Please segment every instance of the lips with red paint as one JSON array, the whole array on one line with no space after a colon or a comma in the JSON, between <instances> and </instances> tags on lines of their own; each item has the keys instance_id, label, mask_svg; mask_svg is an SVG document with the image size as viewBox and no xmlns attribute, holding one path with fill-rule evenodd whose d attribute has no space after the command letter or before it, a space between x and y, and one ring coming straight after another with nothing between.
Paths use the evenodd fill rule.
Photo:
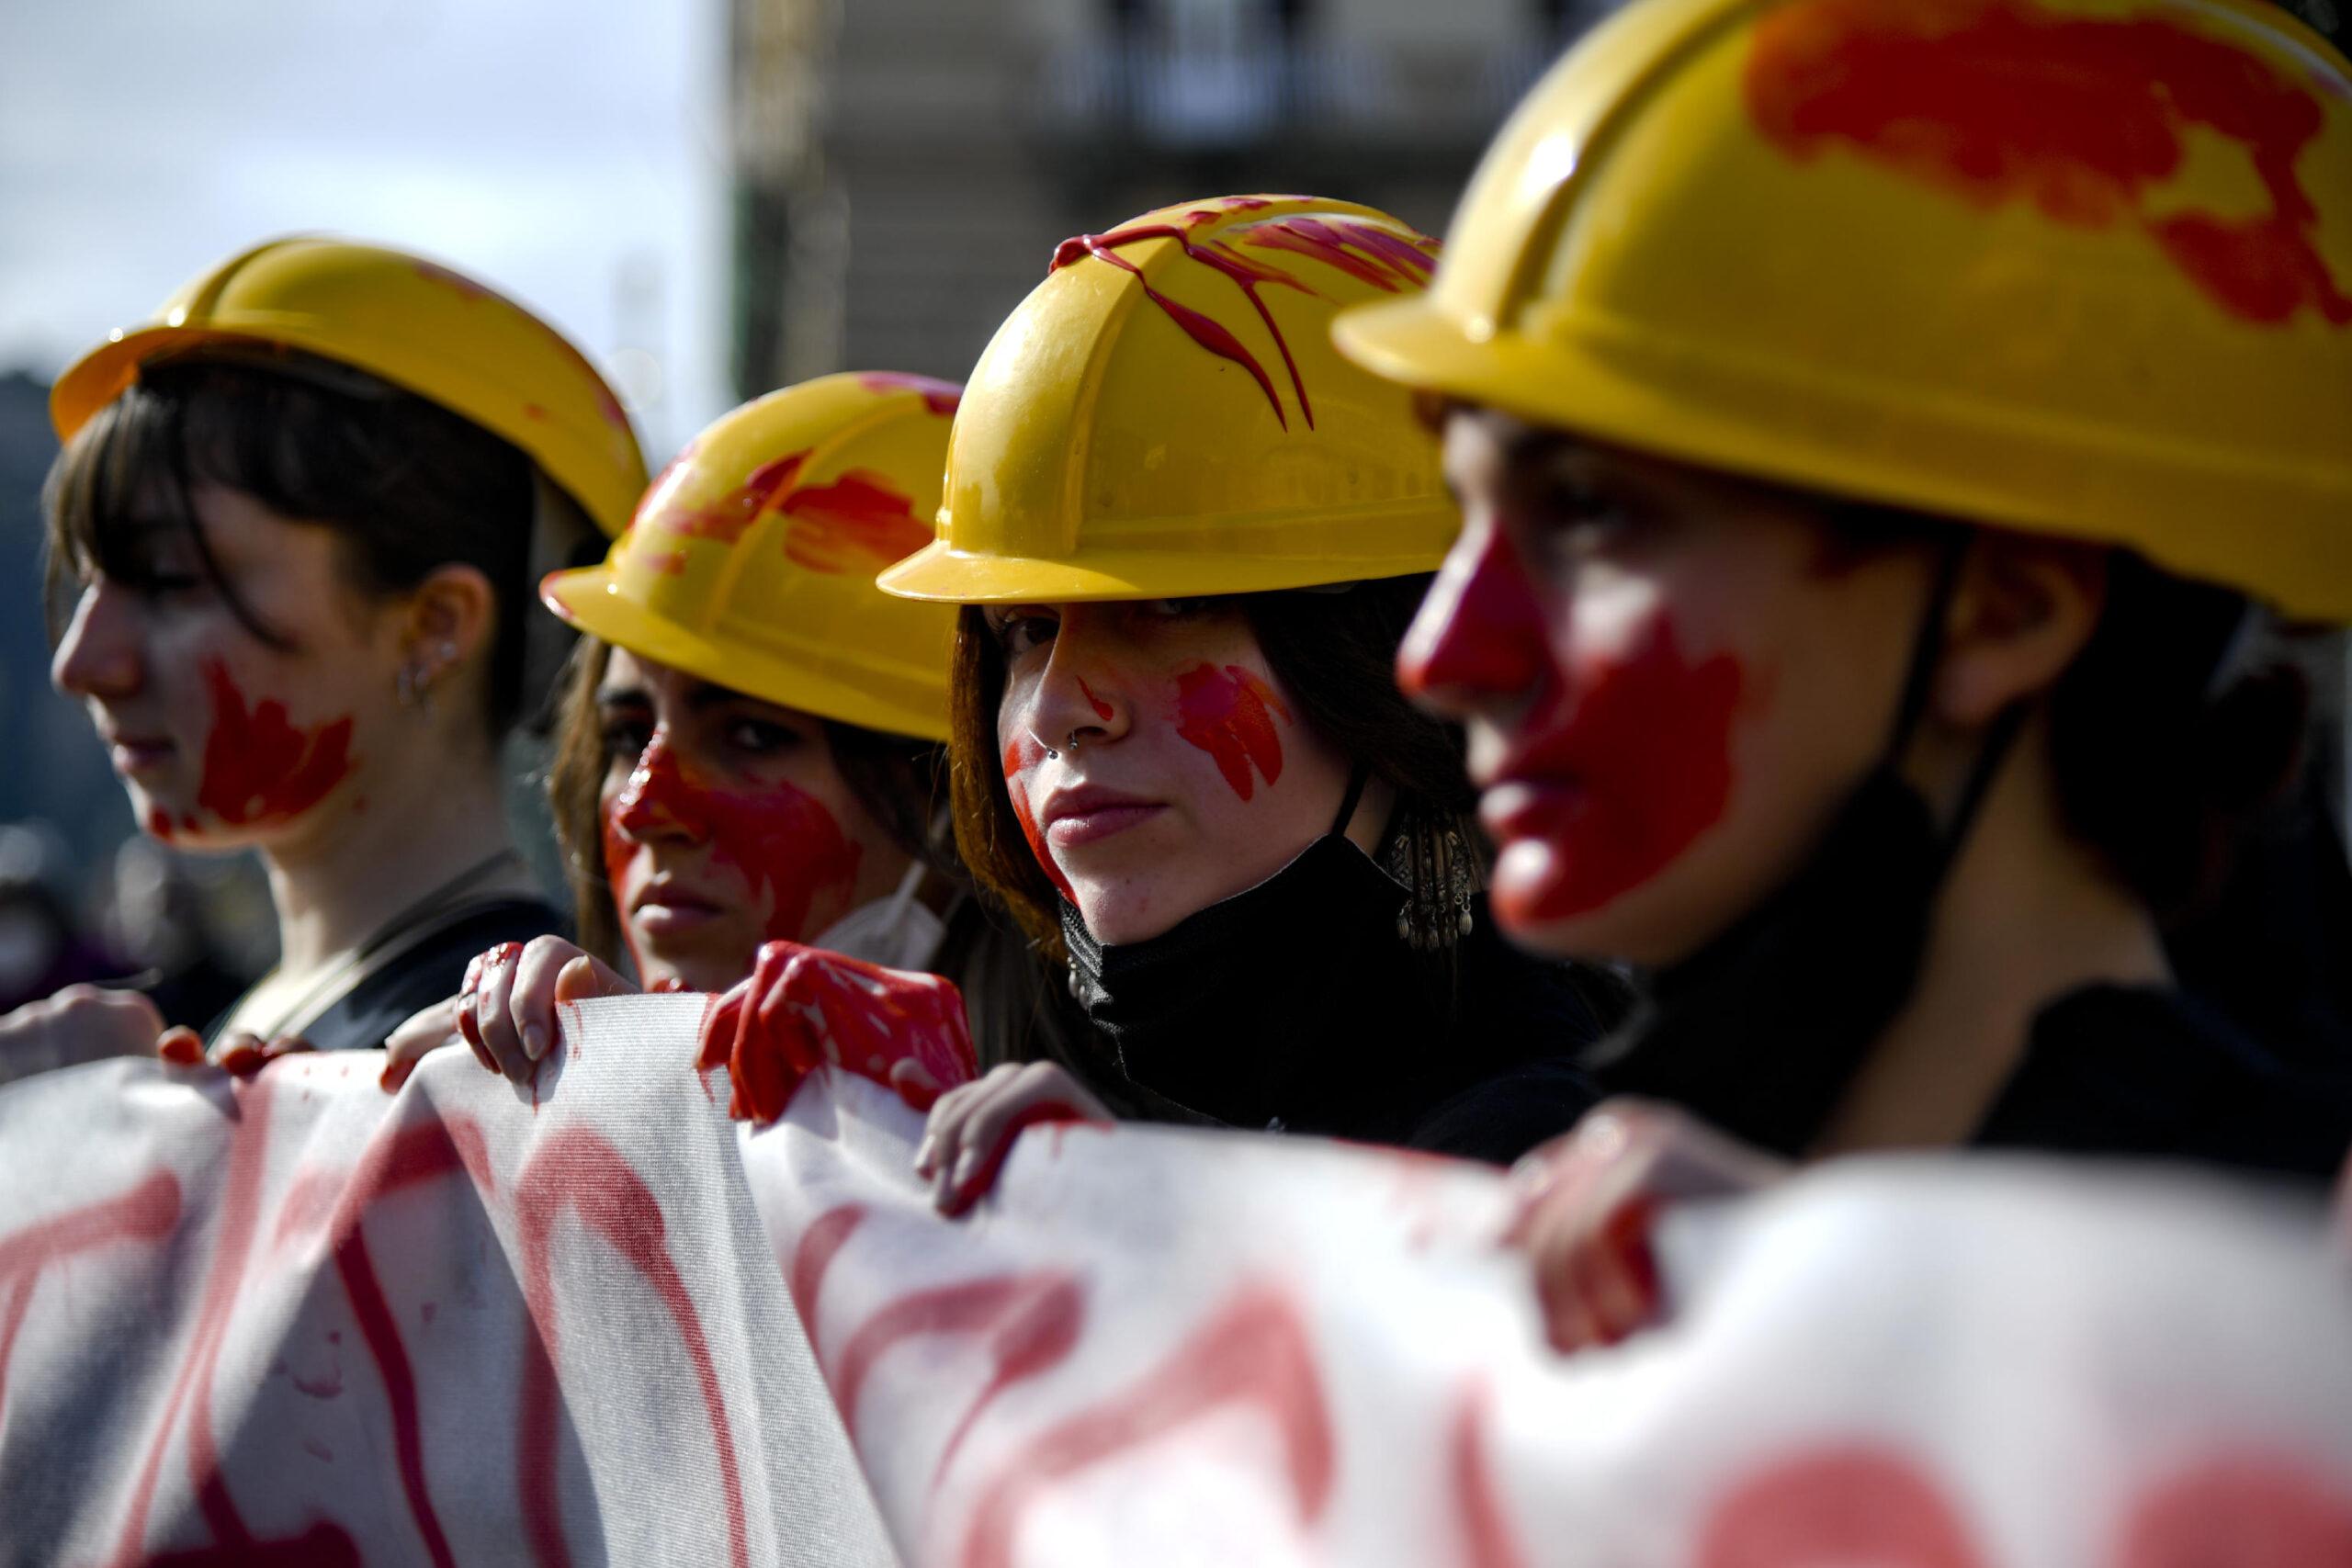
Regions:
<instances>
[{"instance_id":1,"label":"lips with red paint","mask_svg":"<svg viewBox=\"0 0 2352 1568\"><path fill-rule=\"evenodd\" d=\"M1068 849L1109 839L1157 816L1167 808L1162 802L1099 786L1086 785L1057 791L1047 795L1038 815L1045 837L1057 848Z\"/></svg>"}]
</instances>

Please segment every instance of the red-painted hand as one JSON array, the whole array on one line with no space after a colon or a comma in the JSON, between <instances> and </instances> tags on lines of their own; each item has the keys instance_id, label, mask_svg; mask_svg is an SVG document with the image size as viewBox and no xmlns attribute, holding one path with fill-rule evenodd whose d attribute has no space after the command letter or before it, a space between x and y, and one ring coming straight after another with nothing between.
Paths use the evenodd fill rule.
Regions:
<instances>
[{"instance_id":1,"label":"red-painted hand","mask_svg":"<svg viewBox=\"0 0 2352 1568\"><path fill-rule=\"evenodd\" d=\"M838 1066L891 1088L914 1108L927 1111L942 1093L976 1077L977 1068L962 998L954 984L935 975L893 970L789 941L763 943L751 976L727 992L704 1022L696 1065L701 1071L726 1065L731 1080L730 1116L764 1122L779 1118L802 1078L822 1066Z\"/></svg>"},{"instance_id":2,"label":"red-painted hand","mask_svg":"<svg viewBox=\"0 0 2352 1568\"><path fill-rule=\"evenodd\" d=\"M1649 1240L1657 1214L1669 1201L1751 1191L1778 1179L1788 1169L1781 1161L1734 1141L1669 1105L1618 1098L1595 1108L1570 1132L1524 1156L1513 1173L1523 1192L1506 1241L1530 1256L1548 1337L1562 1353L1618 1343L1654 1321L1665 1306Z\"/></svg>"}]
</instances>

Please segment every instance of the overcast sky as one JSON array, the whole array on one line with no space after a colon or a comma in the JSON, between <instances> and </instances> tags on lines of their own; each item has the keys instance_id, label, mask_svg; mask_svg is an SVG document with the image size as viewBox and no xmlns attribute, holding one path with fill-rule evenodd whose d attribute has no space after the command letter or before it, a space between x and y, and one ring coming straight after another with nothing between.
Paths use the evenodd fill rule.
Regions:
<instances>
[{"instance_id":1,"label":"overcast sky","mask_svg":"<svg viewBox=\"0 0 2352 1568\"><path fill-rule=\"evenodd\" d=\"M0 0L0 367L49 376L112 327L141 319L177 285L232 252L276 232L316 229L392 242L459 265L548 316L619 379L656 463L724 406L725 199L722 0Z\"/></svg>"}]
</instances>

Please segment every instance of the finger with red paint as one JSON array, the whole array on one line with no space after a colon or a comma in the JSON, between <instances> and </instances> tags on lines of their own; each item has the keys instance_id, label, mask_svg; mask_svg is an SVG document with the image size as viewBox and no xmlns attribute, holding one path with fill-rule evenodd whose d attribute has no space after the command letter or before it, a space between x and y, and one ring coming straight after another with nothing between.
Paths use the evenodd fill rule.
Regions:
<instances>
[{"instance_id":1,"label":"finger with red paint","mask_svg":"<svg viewBox=\"0 0 2352 1568\"><path fill-rule=\"evenodd\" d=\"M227 1031L213 1043L207 1056L210 1064L238 1077L250 1077L266 1065L265 1042L254 1032L244 1030Z\"/></svg>"},{"instance_id":2,"label":"finger with red paint","mask_svg":"<svg viewBox=\"0 0 2352 1568\"><path fill-rule=\"evenodd\" d=\"M159 1037L156 1045L156 1054L165 1061L178 1066L198 1066L206 1064L205 1048L201 1034L187 1026L174 1026Z\"/></svg>"},{"instance_id":3,"label":"finger with red paint","mask_svg":"<svg viewBox=\"0 0 2352 1568\"><path fill-rule=\"evenodd\" d=\"M509 942L498 944L482 954L481 967L465 999L474 1028L474 1035L501 1073L519 1086L528 1082L537 1065L526 1054L512 1016L511 997L518 962L523 950L521 943Z\"/></svg>"},{"instance_id":4,"label":"finger with red paint","mask_svg":"<svg viewBox=\"0 0 2352 1568\"><path fill-rule=\"evenodd\" d=\"M1657 1215L1669 1201L1751 1191L1776 1180L1787 1168L1782 1163L1736 1143L1673 1108L1620 1098L1596 1108L1570 1133L1528 1156L1514 1173L1523 1194L1505 1240L1529 1257L1548 1339L1562 1353L1620 1342L1653 1322L1665 1304L1650 1239Z\"/></svg>"},{"instance_id":5,"label":"finger with red paint","mask_svg":"<svg viewBox=\"0 0 2352 1568\"><path fill-rule=\"evenodd\" d=\"M561 938L547 934L526 944L514 966L507 1008L509 1021L526 1058L534 1063L545 1058L560 1034L559 1004L598 997L633 993L637 987L576 945Z\"/></svg>"},{"instance_id":6,"label":"finger with red paint","mask_svg":"<svg viewBox=\"0 0 2352 1568\"><path fill-rule=\"evenodd\" d=\"M947 1091L934 1106L914 1161L915 1174L932 1181L934 1206L949 1216L965 1212L990 1189L1018 1134L1027 1126L1052 1122L1111 1122L1109 1110L1058 1064L1038 1062L998 1066L982 1079Z\"/></svg>"},{"instance_id":7,"label":"finger with red paint","mask_svg":"<svg viewBox=\"0 0 2352 1568\"><path fill-rule=\"evenodd\" d=\"M488 953L481 953L470 958L458 995L451 1000L454 1021L459 1038L468 1044L483 1068L494 1073L500 1069L481 1042L470 1002L487 965Z\"/></svg>"},{"instance_id":8,"label":"finger with red paint","mask_svg":"<svg viewBox=\"0 0 2352 1568\"><path fill-rule=\"evenodd\" d=\"M407 1080L419 1062L432 1051L454 1044L468 1044L487 1067L488 1064L481 1048L468 1042L458 1028L460 998L451 997L418 1011L396 1028L386 1040L386 1062L379 1084L388 1093L396 1092Z\"/></svg>"}]
</instances>

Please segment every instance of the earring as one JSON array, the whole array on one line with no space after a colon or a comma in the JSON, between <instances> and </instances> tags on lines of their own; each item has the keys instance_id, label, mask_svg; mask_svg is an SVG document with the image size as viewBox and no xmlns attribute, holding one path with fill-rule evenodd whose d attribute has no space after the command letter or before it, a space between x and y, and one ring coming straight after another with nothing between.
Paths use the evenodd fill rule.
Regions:
<instances>
[{"instance_id":1,"label":"earring","mask_svg":"<svg viewBox=\"0 0 2352 1568\"><path fill-rule=\"evenodd\" d=\"M1442 828L1418 822L1401 831L1385 859L1385 869L1408 888L1408 897L1396 917L1397 940L1425 953L1453 945L1472 931L1479 875L1477 863L1457 824L1448 821Z\"/></svg>"}]
</instances>

